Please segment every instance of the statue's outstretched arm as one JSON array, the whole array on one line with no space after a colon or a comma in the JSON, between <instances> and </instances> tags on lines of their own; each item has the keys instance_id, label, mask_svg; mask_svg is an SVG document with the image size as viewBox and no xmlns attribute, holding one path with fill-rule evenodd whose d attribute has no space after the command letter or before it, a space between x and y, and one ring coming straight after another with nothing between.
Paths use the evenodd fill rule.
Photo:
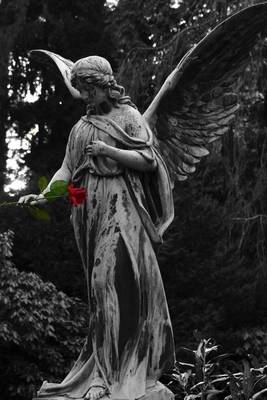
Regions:
<instances>
[{"instance_id":1,"label":"statue's outstretched arm","mask_svg":"<svg viewBox=\"0 0 267 400\"><path fill-rule=\"evenodd\" d=\"M44 196L44 194L50 191L50 187L52 183L58 180L63 180L67 182L69 182L71 177L71 174L69 170L63 162L63 164L53 176L45 190L41 193L39 195L35 194L31 194L24 196L20 197L19 201L18 199L18 204L25 204L27 203L31 205L40 205L44 204L48 201L47 200Z\"/></svg>"},{"instance_id":2,"label":"statue's outstretched arm","mask_svg":"<svg viewBox=\"0 0 267 400\"><path fill-rule=\"evenodd\" d=\"M31 194L24 196L20 197L19 201L18 199L18 204L25 204L27 203L31 205L40 205L44 204L48 201L47 200L44 196L44 194L50 191L50 187L52 183L58 180L62 180L67 182L68 183L70 181L71 177L71 170L69 164L69 160L68 147L67 145L66 153L63 161L61 166L56 172L45 189L42 193L38 195L36 194Z\"/></svg>"},{"instance_id":3,"label":"statue's outstretched arm","mask_svg":"<svg viewBox=\"0 0 267 400\"><path fill-rule=\"evenodd\" d=\"M65 182L69 183L71 178L71 173L64 163L62 165L56 172L53 176L49 183L45 189L42 193L43 195L48 192L50 191L50 187L53 182L60 180L67 181Z\"/></svg>"}]
</instances>

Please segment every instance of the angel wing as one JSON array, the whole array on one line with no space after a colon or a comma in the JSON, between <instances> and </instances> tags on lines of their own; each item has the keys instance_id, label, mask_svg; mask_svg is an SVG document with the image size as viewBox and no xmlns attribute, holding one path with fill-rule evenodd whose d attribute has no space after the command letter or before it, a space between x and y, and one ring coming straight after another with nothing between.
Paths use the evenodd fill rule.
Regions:
<instances>
[{"instance_id":1,"label":"angel wing","mask_svg":"<svg viewBox=\"0 0 267 400\"><path fill-rule=\"evenodd\" d=\"M207 144L217 139L229 129L229 125L233 120L239 107L236 94L233 93L233 87L249 59L249 53L258 39L260 33L263 33L267 25L267 3L261 3L242 10L234 14L225 20L216 27L194 47L186 54L166 80L158 93L144 114L144 118L156 133L160 148L168 167L172 180L184 180L196 169L195 164L199 162L202 156L208 155Z\"/></svg>"},{"instance_id":2,"label":"angel wing","mask_svg":"<svg viewBox=\"0 0 267 400\"><path fill-rule=\"evenodd\" d=\"M47 55L55 62L61 73L65 83L70 92L74 98L81 99L81 97L80 92L71 85L71 70L74 64L71 60L63 58L63 57L55 53L45 50L40 49L30 50L30 54L32 53L39 52L43 53Z\"/></svg>"}]
</instances>

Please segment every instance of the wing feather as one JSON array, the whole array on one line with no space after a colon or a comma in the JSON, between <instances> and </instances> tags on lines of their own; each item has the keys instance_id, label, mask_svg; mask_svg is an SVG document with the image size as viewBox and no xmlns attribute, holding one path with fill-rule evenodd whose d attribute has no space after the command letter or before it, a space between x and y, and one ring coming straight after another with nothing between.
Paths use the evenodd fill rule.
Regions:
<instances>
[{"instance_id":1,"label":"wing feather","mask_svg":"<svg viewBox=\"0 0 267 400\"><path fill-rule=\"evenodd\" d=\"M194 172L196 163L204 156L208 155L207 145L222 136L229 129L229 125L234 121L236 113L239 107L238 97L234 92L237 86L237 82L249 59L249 54L258 40L260 35L266 31L267 21L267 3L260 3L237 12L222 22L203 38L198 44L188 51L166 80L159 92L144 114L147 121L156 132L159 145L168 166L173 179L184 180L188 174Z\"/></svg>"},{"instance_id":2,"label":"wing feather","mask_svg":"<svg viewBox=\"0 0 267 400\"><path fill-rule=\"evenodd\" d=\"M71 85L71 70L74 64L71 60L63 58L63 57L55 53L51 52L47 50L37 49L33 50L29 52L31 53L39 52L45 54L51 58L55 63L60 71L61 74L67 87L74 98L80 99L81 97L80 92Z\"/></svg>"}]
</instances>

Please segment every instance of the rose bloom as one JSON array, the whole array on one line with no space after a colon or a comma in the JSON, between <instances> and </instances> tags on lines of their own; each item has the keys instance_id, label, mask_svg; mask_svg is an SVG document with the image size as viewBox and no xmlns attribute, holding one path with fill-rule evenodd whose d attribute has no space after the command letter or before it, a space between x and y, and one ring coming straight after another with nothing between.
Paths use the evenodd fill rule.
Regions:
<instances>
[{"instance_id":1,"label":"rose bloom","mask_svg":"<svg viewBox=\"0 0 267 400\"><path fill-rule=\"evenodd\" d=\"M69 197L70 204L76 206L85 202L86 196L86 189L84 188L75 188L73 184L71 184L67 186Z\"/></svg>"}]
</instances>

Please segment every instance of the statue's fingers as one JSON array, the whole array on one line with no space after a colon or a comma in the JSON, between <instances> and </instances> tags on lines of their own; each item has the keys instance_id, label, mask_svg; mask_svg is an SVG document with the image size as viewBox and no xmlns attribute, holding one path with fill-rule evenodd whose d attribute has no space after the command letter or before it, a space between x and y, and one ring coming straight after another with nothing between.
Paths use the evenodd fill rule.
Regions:
<instances>
[{"instance_id":1,"label":"statue's fingers","mask_svg":"<svg viewBox=\"0 0 267 400\"><path fill-rule=\"evenodd\" d=\"M24 204L27 200L27 196L25 196L21 197L18 201L17 204L21 204L19 205Z\"/></svg>"},{"instance_id":2,"label":"statue's fingers","mask_svg":"<svg viewBox=\"0 0 267 400\"><path fill-rule=\"evenodd\" d=\"M28 196L24 196L19 200L22 200L18 203L21 204L26 204L30 202L32 198L33 199L37 196L35 195L26 195Z\"/></svg>"},{"instance_id":3,"label":"statue's fingers","mask_svg":"<svg viewBox=\"0 0 267 400\"><path fill-rule=\"evenodd\" d=\"M26 202L27 203L28 203L32 201L32 199L35 199L36 197L36 195L29 195L28 197L27 195Z\"/></svg>"}]
</instances>

